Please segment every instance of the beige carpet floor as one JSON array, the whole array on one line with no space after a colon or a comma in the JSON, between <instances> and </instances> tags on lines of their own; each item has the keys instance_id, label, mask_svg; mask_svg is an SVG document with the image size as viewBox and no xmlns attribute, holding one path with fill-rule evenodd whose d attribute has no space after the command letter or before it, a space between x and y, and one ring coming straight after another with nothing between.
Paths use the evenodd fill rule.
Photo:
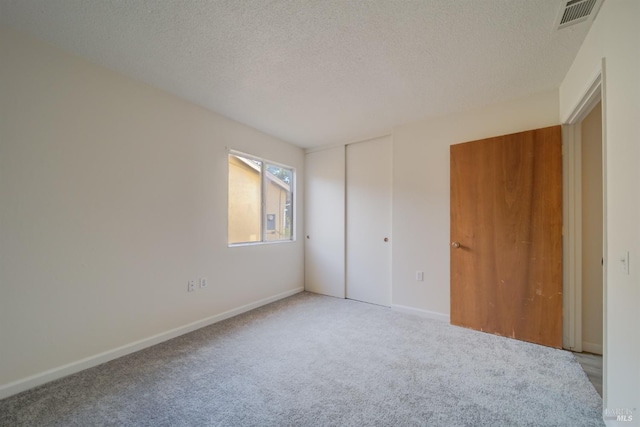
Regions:
<instances>
[{"instance_id":1,"label":"beige carpet floor","mask_svg":"<svg viewBox=\"0 0 640 427\"><path fill-rule=\"evenodd\" d=\"M0 426L602 426L602 400L571 353L469 330L378 306L306 293L302 293L108 363L0 401Z\"/></svg>"}]
</instances>

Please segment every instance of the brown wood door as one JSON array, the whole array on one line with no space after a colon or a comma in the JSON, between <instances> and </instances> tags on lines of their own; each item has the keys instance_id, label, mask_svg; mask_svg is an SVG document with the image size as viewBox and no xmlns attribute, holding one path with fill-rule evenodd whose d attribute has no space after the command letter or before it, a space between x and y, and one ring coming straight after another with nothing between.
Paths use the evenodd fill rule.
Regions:
<instances>
[{"instance_id":1,"label":"brown wood door","mask_svg":"<svg viewBox=\"0 0 640 427\"><path fill-rule=\"evenodd\" d=\"M457 325L512 338L558 348L562 347L562 154L560 126L535 130L454 145L450 147L451 198L450 202L451 230L451 323Z\"/></svg>"}]
</instances>

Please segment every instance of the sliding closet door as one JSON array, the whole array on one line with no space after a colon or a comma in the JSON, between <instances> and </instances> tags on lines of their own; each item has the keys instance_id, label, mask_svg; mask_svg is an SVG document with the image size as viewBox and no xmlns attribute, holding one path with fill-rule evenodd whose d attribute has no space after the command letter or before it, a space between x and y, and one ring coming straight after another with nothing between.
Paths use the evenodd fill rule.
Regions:
<instances>
[{"instance_id":1,"label":"sliding closet door","mask_svg":"<svg viewBox=\"0 0 640 427\"><path fill-rule=\"evenodd\" d=\"M306 154L305 167L305 290L312 292L341 298L345 298L345 148L344 146Z\"/></svg>"},{"instance_id":2,"label":"sliding closet door","mask_svg":"<svg viewBox=\"0 0 640 427\"><path fill-rule=\"evenodd\" d=\"M347 279L347 298L387 306L391 306L391 181L392 153L391 136L349 145L346 151L346 185L347 213L346 218L347 250L346 261Z\"/></svg>"}]
</instances>

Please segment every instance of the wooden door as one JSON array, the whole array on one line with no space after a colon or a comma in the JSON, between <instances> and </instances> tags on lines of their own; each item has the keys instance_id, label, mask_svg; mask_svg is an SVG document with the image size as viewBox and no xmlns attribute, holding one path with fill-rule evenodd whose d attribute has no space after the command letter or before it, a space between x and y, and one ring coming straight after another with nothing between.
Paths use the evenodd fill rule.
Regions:
<instances>
[{"instance_id":1,"label":"wooden door","mask_svg":"<svg viewBox=\"0 0 640 427\"><path fill-rule=\"evenodd\" d=\"M347 251L346 274L347 298L385 306L391 306L391 162L392 150L390 136L369 141L348 145L346 155L346 186L347 212L346 219Z\"/></svg>"},{"instance_id":2,"label":"wooden door","mask_svg":"<svg viewBox=\"0 0 640 427\"><path fill-rule=\"evenodd\" d=\"M305 290L317 293L341 298L345 298L345 147L336 147L330 149L306 154L305 161Z\"/></svg>"},{"instance_id":3,"label":"wooden door","mask_svg":"<svg viewBox=\"0 0 640 427\"><path fill-rule=\"evenodd\" d=\"M450 147L451 223L451 323L457 325L512 338L558 348L562 347L562 154L560 125L547 128L454 145Z\"/></svg>"}]
</instances>

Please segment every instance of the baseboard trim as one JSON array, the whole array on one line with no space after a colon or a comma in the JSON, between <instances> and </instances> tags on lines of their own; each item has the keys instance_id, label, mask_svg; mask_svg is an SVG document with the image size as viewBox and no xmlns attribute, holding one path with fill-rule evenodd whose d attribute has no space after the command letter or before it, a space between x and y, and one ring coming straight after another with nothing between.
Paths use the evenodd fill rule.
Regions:
<instances>
[{"instance_id":1,"label":"baseboard trim","mask_svg":"<svg viewBox=\"0 0 640 427\"><path fill-rule=\"evenodd\" d=\"M448 323L450 323L450 316L442 313L419 309L411 307L393 304L392 309L407 313L413 314L432 319Z\"/></svg>"},{"instance_id":2,"label":"baseboard trim","mask_svg":"<svg viewBox=\"0 0 640 427\"><path fill-rule=\"evenodd\" d=\"M603 353L603 346L599 344L590 343L586 342L582 342L582 351L585 352L597 354L602 355Z\"/></svg>"},{"instance_id":3,"label":"baseboard trim","mask_svg":"<svg viewBox=\"0 0 640 427\"><path fill-rule=\"evenodd\" d=\"M0 400L41 385L124 356L199 329L257 308L304 291L303 286L269 297L265 298L183 326L110 350L55 368L0 386Z\"/></svg>"}]
</instances>

